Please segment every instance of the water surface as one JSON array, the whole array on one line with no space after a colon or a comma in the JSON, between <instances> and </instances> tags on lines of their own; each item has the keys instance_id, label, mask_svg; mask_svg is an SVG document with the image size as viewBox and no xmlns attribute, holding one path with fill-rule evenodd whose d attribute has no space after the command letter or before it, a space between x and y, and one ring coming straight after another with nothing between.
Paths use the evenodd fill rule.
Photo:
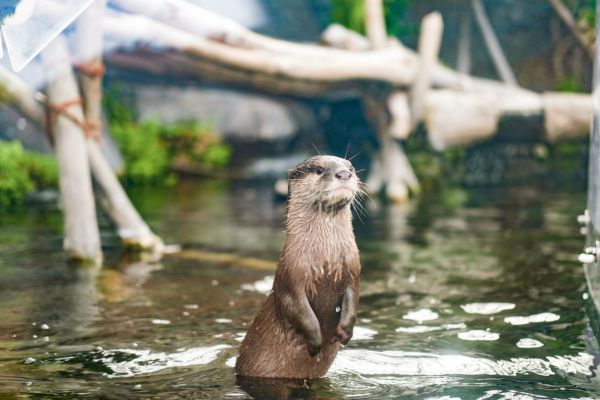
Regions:
<instances>
[{"instance_id":1,"label":"water surface","mask_svg":"<svg viewBox=\"0 0 600 400\"><path fill-rule=\"evenodd\" d=\"M0 398L249 398L248 392L260 399L270 396L323 399L431 399L596 398L600 396L596 375L598 351L585 310L586 286L581 266L575 261L583 242L574 217L584 209L585 192L532 185L467 190L464 205L448 204L440 194L425 195L410 205L367 204L370 213L355 224L363 266L361 303L355 338L339 355L327 378L304 383L237 382L232 367L239 343L269 289L273 274L268 261L277 260L283 238L282 205L272 197L270 181L184 181L170 189L134 189L132 199L155 230L169 243L181 243L187 252L157 260L122 255L107 220L101 218L106 257L104 268L74 268L64 262L61 247L61 215L54 205L38 205L16 212L0 212ZM214 253L251 258L235 262L218 260Z\"/></svg>"}]
</instances>

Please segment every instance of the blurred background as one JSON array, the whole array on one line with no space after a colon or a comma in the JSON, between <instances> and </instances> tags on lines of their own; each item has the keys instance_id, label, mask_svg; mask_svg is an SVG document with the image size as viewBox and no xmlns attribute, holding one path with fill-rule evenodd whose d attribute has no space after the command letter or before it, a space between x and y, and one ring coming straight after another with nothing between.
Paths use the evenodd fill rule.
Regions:
<instances>
[{"instance_id":1,"label":"blurred background","mask_svg":"<svg viewBox=\"0 0 600 400\"><path fill-rule=\"evenodd\" d=\"M1 398L267 398L590 399L600 396L596 373L600 353L594 332L597 316L578 256L585 242L577 216L586 210L595 48L596 2L592 0L226 0L111 0L7 2L2 6L4 54L0 67L0 388ZM270 290L283 238L287 169L318 153L350 158L371 195L356 208L355 229L363 268L359 317L353 341L341 351L327 378L304 385L290 382L237 382L232 367L243 334Z\"/></svg>"}]
</instances>

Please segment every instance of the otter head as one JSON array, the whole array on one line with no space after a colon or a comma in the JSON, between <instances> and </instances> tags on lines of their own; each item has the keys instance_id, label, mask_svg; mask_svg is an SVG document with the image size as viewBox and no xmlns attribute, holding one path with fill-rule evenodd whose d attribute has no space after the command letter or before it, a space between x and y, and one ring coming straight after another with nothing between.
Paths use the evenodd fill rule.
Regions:
<instances>
[{"instance_id":1,"label":"otter head","mask_svg":"<svg viewBox=\"0 0 600 400\"><path fill-rule=\"evenodd\" d=\"M333 156L320 155L304 160L288 173L288 201L290 205L312 208L319 211L336 212L351 204L359 189L359 180L350 161Z\"/></svg>"}]
</instances>

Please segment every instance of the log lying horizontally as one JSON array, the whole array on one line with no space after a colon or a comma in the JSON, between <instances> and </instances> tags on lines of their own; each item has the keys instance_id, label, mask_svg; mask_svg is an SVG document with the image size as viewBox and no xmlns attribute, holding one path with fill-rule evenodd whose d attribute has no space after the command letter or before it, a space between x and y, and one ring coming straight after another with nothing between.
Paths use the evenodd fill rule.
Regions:
<instances>
[{"instance_id":1,"label":"log lying horizontally","mask_svg":"<svg viewBox=\"0 0 600 400\"><path fill-rule=\"evenodd\" d=\"M119 4L129 11L151 14L160 19L170 18L169 23L192 31L194 26L210 26L217 41L161 23L139 15L111 14L104 18L106 34L118 40L136 41L152 46L158 46L156 51L144 50L133 55L124 53L113 55L109 60L114 65L157 73L169 72L247 86L263 91L303 96L320 96L337 89L355 98L365 91L364 80L385 82L393 87L407 87L413 84L419 65L418 54L402 46L360 52L286 42L268 38L250 31L234 22L215 26L214 21L224 19L203 9L198 20L190 21L192 13L165 14L164 18L152 13L153 7L168 3L177 9L183 2L172 0L158 0L145 9L141 0L118 0ZM545 115L546 132L541 139L558 140L586 134L580 127L589 123L591 116L591 98L585 94L567 98L550 94L541 95L525 89L512 87L499 82L465 75L438 64L431 73L433 87L451 89L440 93L435 90L428 94L424 109L424 120L434 147L439 150L452 146L469 144L492 136L502 115ZM554 127L558 120L553 116L556 108L575 109L570 123ZM359 35L336 26L337 42L359 42ZM546 97L557 99L551 103L542 100ZM313 54L313 57L299 57L298 54ZM245 47L236 47L236 43L243 43ZM544 108L552 105L552 110Z\"/></svg>"}]
</instances>

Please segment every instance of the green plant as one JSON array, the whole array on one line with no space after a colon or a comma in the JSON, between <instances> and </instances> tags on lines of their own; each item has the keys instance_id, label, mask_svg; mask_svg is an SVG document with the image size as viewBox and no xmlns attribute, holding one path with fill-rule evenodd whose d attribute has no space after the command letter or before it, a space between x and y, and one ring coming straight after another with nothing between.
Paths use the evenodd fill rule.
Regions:
<instances>
[{"instance_id":1,"label":"green plant","mask_svg":"<svg viewBox=\"0 0 600 400\"><path fill-rule=\"evenodd\" d=\"M58 170L56 162L53 158L35 153L24 151L21 144L17 141L10 142L0 142L0 206L4 207L16 205L22 203L28 193L48 187L56 187L58 184Z\"/></svg>"},{"instance_id":2,"label":"green plant","mask_svg":"<svg viewBox=\"0 0 600 400\"><path fill-rule=\"evenodd\" d=\"M173 183L176 177L169 171L169 167L175 164L182 164L189 165L195 168L219 168L228 165L231 155L231 148L222 142L219 136L212 132L210 126L196 121L182 122L168 125L155 120L137 122L130 108L123 103L123 97L118 88L114 87L108 90L105 99L105 108L110 124L110 128L114 138L119 146L125 162L124 179L135 184L142 184L166 182Z\"/></svg>"},{"instance_id":3,"label":"green plant","mask_svg":"<svg viewBox=\"0 0 600 400\"><path fill-rule=\"evenodd\" d=\"M572 76L568 76L561 79L557 81L556 86L556 90L563 92L577 92L581 93L586 92L586 89L576 77Z\"/></svg>"},{"instance_id":4,"label":"green plant","mask_svg":"<svg viewBox=\"0 0 600 400\"><path fill-rule=\"evenodd\" d=\"M142 123L131 122L111 124L112 133L122 152L125 162L125 179L136 184L154 183L162 181L172 182L175 178L169 171L169 167L175 163L183 163L201 168L214 168L223 167L228 164L231 154L230 148L221 142L219 137L214 134L204 125L193 122L183 122L165 126L157 121L147 121Z\"/></svg>"},{"instance_id":5,"label":"green plant","mask_svg":"<svg viewBox=\"0 0 600 400\"><path fill-rule=\"evenodd\" d=\"M153 123L139 124L131 122L110 125L111 129L114 138L118 144L122 153L125 163L124 178L133 183L146 183L155 182L160 179L164 180L169 164L169 160L167 152L160 142L160 125Z\"/></svg>"}]
</instances>

